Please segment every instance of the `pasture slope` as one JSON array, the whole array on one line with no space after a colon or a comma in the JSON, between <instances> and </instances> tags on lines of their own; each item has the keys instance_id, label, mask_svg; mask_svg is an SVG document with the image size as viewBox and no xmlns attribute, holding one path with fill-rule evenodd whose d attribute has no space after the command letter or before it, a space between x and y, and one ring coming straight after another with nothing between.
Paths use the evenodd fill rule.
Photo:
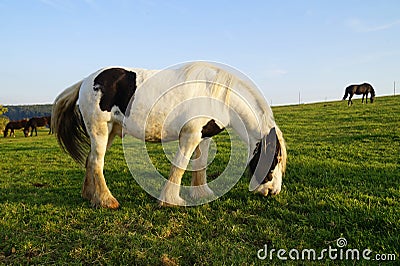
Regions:
<instances>
[{"instance_id":1,"label":"pasture slope","mask_svg":"<svg viewBox=\"0 0 400 266\"><path fill-rule=\"evenodd\" d=\"M24 138L19 130L16 138L0 138L0 264L121 264L144 265L281 265L285 257L287 265L399 265L400 261L400 97L377 97L375 104L362 104L358 98L350 108L345 101L278 107L273 108L277 122L284 133L288 147L288 167L281 195L267 198L248 192L249 177L244 176L229 193L213 202L198 207L159 208L156 201L137 185L126 166L120 140L116 141L106 158L105 174L110 188L123 207L116 211L91 208L89 203L79 196L84 170L59 149L54 136L49 136L46 129L41 130L38 137ZM210 177L222 171L229 154L229 147L223 134L217 138L218 147L228 152L218 152L209 172ZM169 165L164 156L155 146L149 145L162 173L168 173ZM145 173L138 161L136 174ZM363 259L362 252L368 249L365 254L370 260ZM299 260L291 259L297 256L299 250ZM315 259L311 250L317 251Z\"/></svg>"}]
</instances>

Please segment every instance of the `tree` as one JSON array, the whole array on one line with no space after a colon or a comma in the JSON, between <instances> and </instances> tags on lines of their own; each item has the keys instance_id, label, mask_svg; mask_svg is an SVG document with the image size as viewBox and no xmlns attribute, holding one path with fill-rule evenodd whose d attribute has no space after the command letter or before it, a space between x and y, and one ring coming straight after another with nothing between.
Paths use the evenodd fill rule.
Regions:
<instances>
[{"instance_id":1,"label":"tree","mask_svg":"<svg viewBox=\"0 0 400 266\"><path fill-rule=\"evenodd\" d=\"M0 105L0 116L7 112L9 110L5 107L3 107L3 105Z\"/></svg>"},{"instance_id":2,"label":"tree","mask_svg":"<svg viewBox=\"0 0 400 266\"><path fill-rule=\"evenodd\" d=\"M4 116L2 115L7 112L7 108L3 107L3 105L0 105L0 130L3 130L8 122L8 119Z\"/></svg>"}]
</instances>

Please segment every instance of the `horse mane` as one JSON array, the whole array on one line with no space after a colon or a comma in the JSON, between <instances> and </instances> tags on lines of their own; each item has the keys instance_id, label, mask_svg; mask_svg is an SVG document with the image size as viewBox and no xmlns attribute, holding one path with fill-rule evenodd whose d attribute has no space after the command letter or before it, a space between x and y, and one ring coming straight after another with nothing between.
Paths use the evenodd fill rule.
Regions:
<instances>
[{"instance_id":1,"label":"horse mane","mask_svg":"<svg viewBox=\"0 0 400 266\"><path fill-rule=\"evenodd\" d=\"M246 97L246 101L250 99L254 100L254 102L248 102L248 106L257 107L260 113L258 113L260 120L260 132L263 134L267 134L271 128L275 126L275 123L272 111L265 99L255 84L250 78L246 77L249 80L244 80L240 79L235 75L216 64L213 64L206 62L199 61L185 66L183 68L184 79L187 81L204 81L211 85L206 87L208 87L211 97L223 101L228 107L230 104L230 96L233 92L243 97L243 94L249 94L253 97ZM236 71L240 74L240 70Z\"/></svg>"},{"instance_id":2,"label":"horse mane","mask_svg":"<svg viewBox=\"0 0 400 266\"><path fill-rule=\"evenodd\" d=\"M368 86L371 94L371 96L375 96L375 92L371 84L367 83L363 83L367 86Z\"/></svg>"},{"instance_id":3,"label":"horse mane","mask_svg":"<svg viewBox=\"0 0 400 266\"><path fill-rule=\"evenodd\" d=\"M226 71L211 64L206 62L194 62L196 63L188 64L182 68L184 80L188 82L194 82L201 81L195 84L199 86L203 85L203 82L206 82L210 95L213 98L220 100L229 106L229 98L230 90L236 80L234 76Z\"/></svg>"}]
</instances>

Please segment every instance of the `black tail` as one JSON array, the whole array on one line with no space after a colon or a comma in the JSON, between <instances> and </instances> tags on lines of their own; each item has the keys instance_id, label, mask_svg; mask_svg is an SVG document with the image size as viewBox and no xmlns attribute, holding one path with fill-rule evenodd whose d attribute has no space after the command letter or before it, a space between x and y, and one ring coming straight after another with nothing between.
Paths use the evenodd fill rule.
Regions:
<instances>
[{"instance_id":1,"label":"black tail","mask_svg":"<svg viewBox=\"0 0 400 266\"><path fill-rule=\"evenodd\" d=\"M51 127L56 136L61 147L70 154L73 159L79 163L84 164L90 147L90 142L83 119L76 104L78 99L80 87L82 83L82 80L62 92L56 99L53 106L51 122Z\"/></svg>"},{"instance_id":2,"label":"black tail","mask_svg":"<svg viewBox=\"0 0 400 266\"><path fill-rule=\"evenodd\" d=\"M348 96L349 94L346 88L345 94L342 100L345 100Z\"/></svg>"}]
</instances>

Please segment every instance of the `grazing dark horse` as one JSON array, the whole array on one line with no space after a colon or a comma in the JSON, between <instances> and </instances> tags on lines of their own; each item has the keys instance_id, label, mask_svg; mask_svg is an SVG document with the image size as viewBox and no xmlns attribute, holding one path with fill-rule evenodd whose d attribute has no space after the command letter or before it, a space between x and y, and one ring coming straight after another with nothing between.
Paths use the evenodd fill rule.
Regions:
<instances>
[{"instance_id":1,"label":"grazing dark horse","mask_svg":"<svg viewBox=\"0 0 400 266\"><path fill-rule=\"evenodd\" d=\"M37 127L49 126L50 129L49 134L53 133L52 132L52 130L50 126L51 122L51 117L49 116L45 116L47 117L34 117L30 119L29 120L26 124L24 130L24 134L26 138L29 134L29 130L31 127L31 131L30 136L34 135L33 134L33 131L35 131L35 135L37 136Z\"/></svg>"},{"instance_id":2,"label":"grazing dark horse","mask_svg":"<svg viewBox=\"0 0 400 266\"><path fill-rule=\"evenodd\" d=\"M24 128L28 120L27 120L23 119L25 120L12 121L8 122L5 128L4 133L4 137L7 137L8 131L9 129L10 131L10 137L13 136L15 137L15 133L14 131L15 129L19 129Z\"/></svg>"},{"instance_id":3,"label":"grazing dark horse","mask_svg":"<svg viewBox=\"0 0 400 266\"><path fill-rule=\"evenodd\" d=\"M375 95L375 92L373 88L370 84L366 83L362 83L364 84L356 85L352 85L348 86L345 90L345 94L343 98L344 101L346 99L348 95L350 95L349 97L348 104L349 106L353 104L352 100L351 100L354 94L360 95L362 94L363 95L362 100L362 104L364 101L364 96L367 104L368 94L369 92L371 96L370 98L370 102L373 103Z\"/></svg>"}]
</instances>

